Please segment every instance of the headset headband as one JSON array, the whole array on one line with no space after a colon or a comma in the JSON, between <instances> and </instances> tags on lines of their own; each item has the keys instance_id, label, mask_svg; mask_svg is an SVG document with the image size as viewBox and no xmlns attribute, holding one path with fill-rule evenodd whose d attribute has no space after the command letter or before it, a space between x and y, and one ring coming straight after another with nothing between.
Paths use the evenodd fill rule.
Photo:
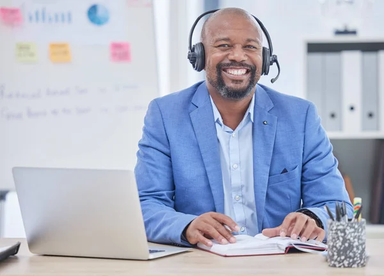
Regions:
<instances>
[{"instance_id":1,"label":"headset headband","mask_svg":"<svg viewBox=\"0 0 384 276\"><path fill-rule=\"evenodd\" d=\"M193 49L192 48L192 39L194 30L196 26L202 17L206 16L205 15L213 13L219 10L220 9L214 9L216 10L212 10L205 12L198 17L197 18L191 28L189 38L189 50ZM270 56L274 55L273 54L273 47L271 39L268 32L263 24L258 18L253 15L252 16L256 21L259 25L263 32L267 40L269 47L270 52Z\"/></svg>"}]
</instances>

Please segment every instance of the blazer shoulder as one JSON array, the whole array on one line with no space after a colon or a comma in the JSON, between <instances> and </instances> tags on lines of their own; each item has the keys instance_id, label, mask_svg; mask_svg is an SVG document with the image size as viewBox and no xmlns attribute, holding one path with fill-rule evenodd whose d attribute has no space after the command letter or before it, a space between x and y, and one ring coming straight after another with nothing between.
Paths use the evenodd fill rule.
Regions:
<instances>
[{"instance_id":1,"label":"blazer shoulder","mask_svg":"<svg viewBox=\"0 0 384 276\"><path fill-rule=\"evenodd\" d=\"M164 107L171 108L175 105L175 107L178 106L185 106L185 104L190 104L195 93L198 88L202 83L203 82L199 82L185 89L154 99L156 100L160 107Z\"/></svg>"}]
</instances>

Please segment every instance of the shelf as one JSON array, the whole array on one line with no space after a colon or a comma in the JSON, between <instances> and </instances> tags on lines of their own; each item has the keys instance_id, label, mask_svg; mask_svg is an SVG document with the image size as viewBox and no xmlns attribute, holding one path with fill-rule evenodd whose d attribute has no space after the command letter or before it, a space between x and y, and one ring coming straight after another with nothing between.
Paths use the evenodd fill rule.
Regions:
<instances>
[{"instance_id":1,"label":"shelf","mask_svg":"<svg viewBox=\"0 0 384 276\"><path fill-rule=\"evenodd\" d=\"M384 139L384 132L372 131L367 131L365 132L354 133L342 132L327 132L328 137L331 139Z\"/></svg>"}]
</instances>

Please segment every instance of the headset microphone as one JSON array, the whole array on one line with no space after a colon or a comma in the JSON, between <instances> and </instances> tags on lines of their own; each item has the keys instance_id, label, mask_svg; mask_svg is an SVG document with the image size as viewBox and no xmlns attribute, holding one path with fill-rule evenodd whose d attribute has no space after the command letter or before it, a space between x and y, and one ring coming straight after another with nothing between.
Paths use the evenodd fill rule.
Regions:
<instances>
[{"instance_id":1,"label":"headset microphone","mask_svg":"<svg viewBox=\"0 0 384 276\"><path fill-rule=\"evenodd\" d=\"M192 46L192 39L194 30L197 24L201 18L208 14L215 13L218 9L215 10L207 11L199 16L195 21L190 31L189 40L189 49L187 58L190 62L192 66L196 71L200 71L204 69L205 65L205 54L204 45L200 42ZM278 73L276 77L272 78L271 81L273 83L277 80L280 74L280 67L277 56L273 54L273 47L271 39L267 30L259 19L252 15L252 17L256 20L263 32L267 40L269 48L263 47L262 52L263 57L261 75L268 75L270 66L276 63L278 69Z\"/></svg>"},{"instance_id":2,"label":"headset microphone","mask_svg":"<svg viewBox=\"0 0 384 276\"><path fill-rule=\"evenodd\" d=\"M276 63L278 69L278 73L276 77L271 79L271 83L274 83L278 78L280 74L280 66L276 55L272 55L271 58L272 61L271 61L270 65L273 65L273 63Z\"/></svg>"}]
</instances>

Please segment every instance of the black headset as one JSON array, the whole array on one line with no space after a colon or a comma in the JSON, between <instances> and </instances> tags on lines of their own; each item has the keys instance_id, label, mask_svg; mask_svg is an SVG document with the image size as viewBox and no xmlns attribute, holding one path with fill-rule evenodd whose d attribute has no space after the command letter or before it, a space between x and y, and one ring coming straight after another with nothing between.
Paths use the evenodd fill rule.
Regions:
<instances>
[{"instance_id":1,"label":"black headset","mask_svg":"<svg viewBox=\"0 0 384 276\"><path fill-rule=\"evenodd\" d=\"M192 65L195 70L199 72L204 69L205 65L205 52L203 43L200 42L192 46L192 39L194 30L197 24L201 18L208 14L215 13L218 9L215 10L207 11L199 16L195 21L190 31L189 40L189 44L188 59ZM253 15L252 16L257 22L261 28L264 34L267 39L269 48L263 47L262 50L263 61L262 62L262 68L261 75L268 75L270 66L276 63L278 69L278 73L276 77L271 79L271 82L274 83L278 78L280 74L280 68L277 56L273 54L273 48L271 39L268 32L261 21Z\"/></svg>"}]
</instances>

